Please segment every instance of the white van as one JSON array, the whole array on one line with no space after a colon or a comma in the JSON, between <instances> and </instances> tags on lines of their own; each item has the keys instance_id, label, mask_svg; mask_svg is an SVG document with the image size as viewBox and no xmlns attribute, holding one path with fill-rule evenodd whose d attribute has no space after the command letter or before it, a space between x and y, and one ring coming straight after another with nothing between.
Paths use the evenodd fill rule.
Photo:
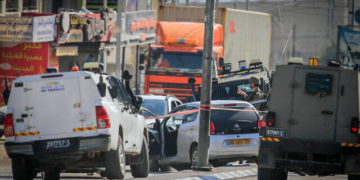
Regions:
<instances>
[{"instance_id":1,"label":"white van","mask_svg":"<svg viewBox=\"0 0 360 180\"><path fill-rule=\"evenodd\" d=\"M79 71L75 72L55 73L20 77L14 81L9 99L7 113L4 124L5 128L4 133L6 137L5 146L7 152L12 161L13 175L14 179L24 179L30 176L36 176L37 172L43 172L45 179L59 179L60 172L91 172L106 167L102 175L112 179L120 179L124 177L125 171L125 162L131 165L132 175L136 177L145 177L149 174L148 157L148 135L144 118L140 113L141 99L136 98L119 80L112 76Z\"/></svg>"}]
</instances>

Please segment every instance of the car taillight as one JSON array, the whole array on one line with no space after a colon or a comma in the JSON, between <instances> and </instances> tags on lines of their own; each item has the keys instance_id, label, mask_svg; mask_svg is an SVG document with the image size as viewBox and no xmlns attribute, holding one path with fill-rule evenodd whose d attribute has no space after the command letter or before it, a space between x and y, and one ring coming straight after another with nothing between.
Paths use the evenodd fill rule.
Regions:
<instances>
[{"instance_id":1,"label":"car taillight","mask_svg":"<svg viewBox=\"0 0 360 180\"><path fill-rule=\"evenodd\" d=\"M266 120L267 126L272 127L275 125L275 113L273 112L268 112L266 118Z\"/></svg>"},{"instance_id":2,"label":"car taillight","mask_svg":"<svg viewBox=\"0 0 360 180\"><path fill-rule=\"evenodd\" d=\"M106 128L110 128L110 121L107 113L104 107L102 106L96 106L96 111L97 127L99 129Z\"/></svg>"},{"instance_id":3,"label":"car taillight","mask_svg":"<svg viewBox=\"0 0 360 180\"><path fill-rule=\"evenodd\" d=\"M359 119L357 118L352 118L351 123L351 133L358 133L359 129Z\"/></svg>"},{"instance_id":4,"label":"car taillight","mask_svg":"<svg viewBox=\"0 0 360 180\"><path fill-rule=\"evenodd\" d=\"M4 133L5 137L7 137L14 136L14 127L13 118L13 114L6 114L4 121Z\"/></svg>"},{"instance_id":5,"label":"car taillight","mask_svg":"<svg viewBox=\"0 0 360 180\"><path fill-rule=\"evenodd\" d=\"M264 120L263 119L259 119L258 122L258 130L259 130L264 127L266 127L266 124Z\"/></svg>"},{"instance_id":6,"label":"car taillight","mask_svg":"<svg viewBox=\"0 0 360 180\"><path fill-rule=\"evenodd\" d=\"M213 122L211 122L210 125L210 134L213 134L211 135L215 134L215 127Z\"/></svg>"}]
</instances>

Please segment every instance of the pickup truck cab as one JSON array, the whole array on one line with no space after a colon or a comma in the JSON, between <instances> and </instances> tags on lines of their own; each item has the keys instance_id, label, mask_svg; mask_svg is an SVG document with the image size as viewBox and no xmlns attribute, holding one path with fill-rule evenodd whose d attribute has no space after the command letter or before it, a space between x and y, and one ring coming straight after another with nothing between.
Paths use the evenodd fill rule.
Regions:
<instances>
[{"instance_id":1,"label":"pickup truck cab","mask_svg":"<svg viewBox=\"0 0 360 180\"><path fill-rule=\"evenodd\" d=\"M55 73L20 77L14 81L9 100L4 124L5 128L5 148L12 161L13 179L23 179L34 176L39 172L43 172L44 179L59 179L60 172L91 172L96 171L100 168L105 169L101 174L111 179L123 179L125 172L125 163L130 164L133 177L145 177L149 174L148 159L148 134L144 118L140 113L141 98L137 98L115 77L104 74L97 74L90 72L74 72Z\"/></svg>"}]
</instances>

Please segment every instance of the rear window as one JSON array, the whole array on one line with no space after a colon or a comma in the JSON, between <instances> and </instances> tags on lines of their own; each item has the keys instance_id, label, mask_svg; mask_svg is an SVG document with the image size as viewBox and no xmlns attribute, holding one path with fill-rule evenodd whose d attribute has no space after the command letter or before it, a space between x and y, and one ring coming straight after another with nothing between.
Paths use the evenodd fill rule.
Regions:
<instances>
[{"instance_id":1,"label":"rear window","mask_svg":"<svg viewBox=\"0 0 360 180\"><path fill-rule=\"evenodd\" d=\"M218 134L236 134L256 132L257 130L257 122L259 118L258 114L255 112L254 108L250 106L245 106L247 107L224 107L227 108L223 110L213 109L211 111L211 120L214 124L215 128L215 133Z\"/></svg>"},{"instance_id":2,"label":"rear window","mask_svg":"<svg viewBox=\"0 0 360 180\"><path fill-rule=\"evenodd\" d=\"M149 110L156 115L166 115L168 110L166 105L167 101L162 100L158 100L144 99L142 105L144 107Z\"/></svg>"},{"instance_id":3,"label":"rear window","mask_svg":"<svg viewBox=\"0 0 360 180\"><path fill-rule=\"evenodd\" d=\"M307 93L315 95L316 94L326 95L330 95L331 94L332 80L332 76L330 75L326 75L310 73L306 75L306 91Z\"/></svg>"}]
</instances>

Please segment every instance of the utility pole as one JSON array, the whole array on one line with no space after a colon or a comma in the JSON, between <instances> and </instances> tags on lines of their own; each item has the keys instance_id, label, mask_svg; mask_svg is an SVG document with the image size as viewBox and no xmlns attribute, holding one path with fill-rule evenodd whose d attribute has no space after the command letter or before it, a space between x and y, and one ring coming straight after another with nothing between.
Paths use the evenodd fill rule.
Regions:
<instances>
[{"instance_id":1,"label":"utility pole","mask_svg":"<svg viewBox=\"0 0 360 180\"><path fill-rule=\"evenodd\" d=\"M82 0L82 7L86 8L86 0Z\"/></svg>"},{"instance_id":2,"label":"utility pole","mask_svg":"<svg viewBox=\"0 0 360 180\"><path fill-rule=\"evenodd\" d=\"M352 27L354 26L354 16L355 12L354 14L355 9L354 0L349 0L348 3L349 8L348 13L348 25Z\"/></svg>"},{"instance_id":3,"label":"utility pole","mask_svg":"<svg viewBox=\"0 0 360 180\"><path fill-rule=\"evenodd\" d=\"M209 164L209 155L210 133L209 131L210 127L211 99L212 87L212 64L213 42L214 21L215 7L215 0L206 0L205 30L204 41L204 47L202 63L202 81L201 96L200 115L199 138L199 143L197 156L197 160L196 164L192 168L195 170L203 170L208 171L212 169Z\"/></svg>"},{"instance_id":4,"label":"utility pole","mask_svg":"<svg viewBox=\"0 0 360 180\"><path fill-rule=\"evenodd\" d=\"M117 41L116 44L116 76L117 78L122 79L121 74L123 72L120 72L121 68L120 64L121 56L121 18L122 4L122 0L117 0L117 12L116 27L117 25L116 40Z\"/></svg>"},{"instance_id":5,"label":"utility pole","mask_svg":"<svg viewBox=\"0 0 360 180\"><path fill-rule=\"evenodd\" d=\"M108 1L107 0L103 0L103 8L107 8L107 3Z\"/></svg>"},{"instance_id":6,"label":"utility pole","mask_svg":"<svg viewBox=\"0 0 360 180\"><path fill-rule=\"evenodd\" d=\"M249 6L250 4L249 0L246 0L246 10L249 10Z\"/></svg>"}]
</instances>

